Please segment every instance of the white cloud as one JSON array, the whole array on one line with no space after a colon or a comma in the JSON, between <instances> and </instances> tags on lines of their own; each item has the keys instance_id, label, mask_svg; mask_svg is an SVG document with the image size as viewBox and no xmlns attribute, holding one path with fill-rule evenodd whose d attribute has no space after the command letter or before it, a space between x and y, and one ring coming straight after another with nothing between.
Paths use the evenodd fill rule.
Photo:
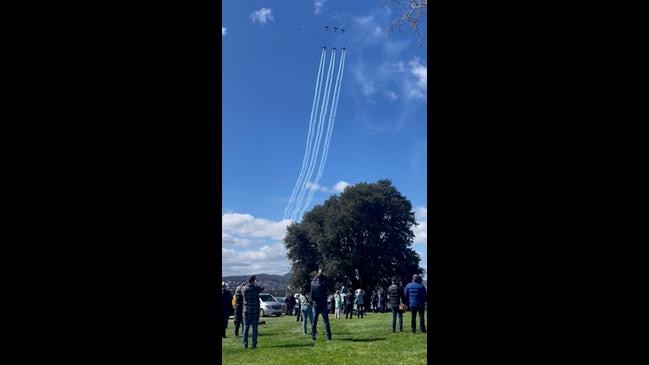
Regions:
<instances>
[{"instance_id":1,"label":"white cloud","mask_svg":"<svg viewBox=\"0 0 649 365\"><path fill-rule=\"evenodd\" d=\"M398 99L398 95L394 92L389 90L385 90L384 93L384 94L389 100L394 101Z\"/></svg>"},{"instance_id":2,"label":"white cloud","mask_svg":"<svg viewBox=\"0 0 649 365\"><path fill-rule=\"evenodd\" d=\"M222 233L225 233L235 237L242 237L240 236L259 238L265 237L277 240L282 239L286 232L286 228L290 222L289 220L276 221L272 221L260 218L256 218L250 214L230 213L222 214Z\"/></svg>"},{"instance_id":3,"label":"white cloud","mask_svg":"<svg viewBox=\"0 0 649 365\"><path fill-rule=\"evenodd\" d=\"M250 17L253 23L258 22L263 25L263 24L267 23L267 21L271 20L273 22L274 18L272 14L272 10L268 8L262 8L250 14Z\"/></svg>"},{"instance_id":4,"label":"white cloud","mask_svg":"<svg viewBox=\"0 0 649 365\"><path fill-rule=\"evenodd\" d=\"M325 187L315 183L307 182L306 187L308 189L323 192L327 192L330 190Z\"/></svg>"},{"instance_id":5,"label":"white cloud","mask_svg":"<svg viewBox=\"0 0 649 365\"><path fill-rule=\"evenodd\" d=\"M222 218L222 272L223 276L236 275L246 275L263 273L283 275L290 271L290 263L286 256L286 250L282 241L286 233L286 228L290 222L289 220L275 221L255 217L249 214L233 213L223 213Z\"/></svg>"},{"instance_id":6,"label":"white cloud","mask_svg":"<svg viewBox=\"0 0 649 365\"><path fill-rule=\"evenodd\" d=\"M349 185L351 184L345 181L339 181L334 185L333 190L342 193L347 186L351 186Z\"/></svg>"},{"instance_id":7,"label":"white cloud","mask_svg":"<svg viewBox=\"0 0 649 365\"><path fill-rule=\"evenodd\" d=\"M415 210L415 218L418 225L414 227L413 232L415 235L414 244L422 244L427 245L427 207L417 207Z\"/></svg>"},{"instance_id":8,"label":"white cloud","mask_svg":"<svg viewBox=\"0 0 649 365\"><path fill-rule=\"evenodd\" d=\"M225 247L247 247L251 245L251 241L252 240L243 238L235 237L229 234L225 233L222 232L222 246Z\"/></svg>"},{"instance_id":9,"label":"white cloud","mask_svg":"<svg viewBox=\"0 0 649 365\"><path fill-rule=\"evenodd\" d=\"M222 26L222 36L225 36L227 31L227 28Z\"/></svg>"},{"instance_id":10,"label":"white cloud","mask_svg":"<svg viewBox=\"0 0 649 365\"><path fill-rule=\"evenodd\" d=\"M413 85L410 91L410 95L419 98L426 98L427 92L427 65L423 64L418 58L415 58L408 63L410 67L410 72L415 78L415 85Z\"/></svg>"},{"instance_id":11,"label":"white cloud","mask_svg":"<svg viewBox=\"0 0 649 365\"><path fill-rule=\"evenodd\" d=\"M415 236L413 244L413 248L420 256L420 267L427 271L427 207L420 206L415 208L415 218L418 225L413 228L413 232ZM427 274L423 274L423 278L427 281Z\"/></svg>"},{"instance_id":12,"label":"white cloud","mask_svg":"<svg viewBox=\"0 0 649 365\"><path fill-rule=\"evenodd\" d=\"M265 244L257 250L238 251L233 249L222 248L222 276L239 275L248 275L264 273L268 274L283 275L290 271L290 263L286 255L286 251L283 243Z\"/></svg>"},{"instance_id":13,"label":"white cloud","mask_svg":"<svg viewBox=\"0 0 649 365\"><path fill-rule=\"evenodd\" d=\"M317 15L321 14L324 8L324 4L325 4L327 0L315 0L314 5L315 9L314 10L314 14Z\"/></svg>"}]
</instances>

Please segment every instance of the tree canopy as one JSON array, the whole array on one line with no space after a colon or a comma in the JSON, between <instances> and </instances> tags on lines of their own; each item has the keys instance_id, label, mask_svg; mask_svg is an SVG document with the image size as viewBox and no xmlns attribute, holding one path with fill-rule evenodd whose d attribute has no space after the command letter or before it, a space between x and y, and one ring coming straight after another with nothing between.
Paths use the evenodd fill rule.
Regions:
<instances>
[{"instance_id":1,"label":"tree canopy","mask_svg":"<svg viewBox=\"0 0 649 365\"><path fill-rule=\"evenodd\" d=\"M321 205L317 205L304 215L303 220L289 225L284 241L288 257L292 262L292 282L295 287L307 287L318 269L323 269L332 282L371 290L377 285L388 286L392 276L397 276L407 282L414 273L422 274L424 270L419 267L420 257L411 247L414 236L412 228L416 223L412 205L392 184L390 180L380 180L375 183L360 183L346 188L343 193L331 197Z\"/></svg>"}]
</instances>

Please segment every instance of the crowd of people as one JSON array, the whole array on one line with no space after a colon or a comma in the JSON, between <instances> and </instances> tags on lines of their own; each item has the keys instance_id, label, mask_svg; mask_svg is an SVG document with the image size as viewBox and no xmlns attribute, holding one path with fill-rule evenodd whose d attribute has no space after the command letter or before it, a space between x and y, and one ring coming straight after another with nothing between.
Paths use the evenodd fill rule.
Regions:
<instances>
[{"instance_id":1,"label":"crowd of people","mask_svg":"<svg viewBox=\"0 0 649 365\"><path fill-rule=\"evenodd\" d=\"M370 310L374 313L392 311L392 332L396 332L398 319L398 330L403 333L403 313L411 311L411 333L416 333L417 316L419 320L419 330L423 333L427 332L424 317L427 293L420 274L414 274L410 283L403 287L396 277L391 278L391 284L386 291L380 289L372 292L368 299L363 289L357 288L354 292L343 285L331 295L327 295L333 290L329 281L321 269L311 282L309 288L302 287L295 295L287 294L285 299L286 307L286 315L294 315L301 326L304 337L310 335L312 340L316 340L318 320L321 316L327 340L331 341L332 337L329 314L333 313L336 319L341 319L341 312L348 319L352 319L355 314L357 318L364 318L366 303L370 305ZM240 285L231 293L227 284L222 282L222 323L223 327L222 338L226 337L229 316L234 315L234 335L238 338L240 326L244 349L248 347L250 335L251 347L256 349L257 343L260 308L259 294L265 289L256 283L256 275L251 275L247 282ZM252 333L248 330L252 327Z\"/></svg>"}]
</instances>

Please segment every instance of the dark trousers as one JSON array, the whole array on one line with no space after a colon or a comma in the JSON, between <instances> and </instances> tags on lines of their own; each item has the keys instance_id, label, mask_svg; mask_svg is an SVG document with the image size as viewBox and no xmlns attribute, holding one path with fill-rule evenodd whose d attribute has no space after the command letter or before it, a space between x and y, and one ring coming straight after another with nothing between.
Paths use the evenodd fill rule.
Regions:
<instances>
[{"instance_id":1,"label":"dark trousers","mask_svg":"<svg viewBox=\"0 0 649 365\"><path fill-rule=\"evenodd\" d=\"M241 318L243 317L237 318L235 315L234 321L234 325L235 329L234 330L235 337L238 337L239 335L239 328L241 327L243 319Z\"/></svg>"},{"instance_id":2,"label":"dark trousers","mask_svg":"<svg viewBox=\"0 0 649 365\"><path fill-rule=\"evenodd\" d=\"M398 306L396 307L392 307L392 331L395 332L396 326L396 321L398 315L398 317L399 329L401 333L403 329L402 323L403 325L403 313L399 311Z\"/></svg>"},{"instance_id":3,"label":"dark trousers","mask_svg":"<svg viewBox=\"0 0 649 365\"><path fill-rule=\"evenodd\" d=\"M226 330L228 325L229 315L230 314L223 314L222 317L222 337L226 337Z\"/></svg>"},{"instance_id":4,"label":"dark trousers","mask_svg":"<svg viewBox=\"0 0 649 365\"><path fill-rule=\"evenodd\" d=\"M330 325L328 317L328 311L326 306L322 307L317 307L313 306L313 314L314 318L313 318L311 335L314 340L316 337L316 332L318 317L321 313L325 328L327 339L331 340L331 332Z\"/></svg>"},{"instance_id":5,"label":"dark trousers","mask_svg":"<svg viewBox=\"0 0 649 365\"><path fill-rule=\"evenodd\" d=\"M364 305L362 304L358 304L357 307L357 318L363 318L364 316Z\"/></svg>"},{"instance_id":6,"label":"dark trousers","mask_svg":"<svg viewBox=\"0 0 649 365\"><path fill-rule=\"evenodd\" d=\"M420 308L411 308L412 317L411 318L411 326L412 332L416 332L416 320L417 312L419 316L420 330L422 332L426 332L425 322L424 317L424 308L422 307Z\"/></svg>"},{"instance_id":7,"label":"dark trousers","mask_svg":"<svg viewBox=\"0 0 649 365\"><path fill-rule=\"evenodd\" d=\"M346 305L345 310L345 318L348 319L346 318L352 319L353 317L353 313L352 311L353 305Z\"/></svg>"}]
</instances>

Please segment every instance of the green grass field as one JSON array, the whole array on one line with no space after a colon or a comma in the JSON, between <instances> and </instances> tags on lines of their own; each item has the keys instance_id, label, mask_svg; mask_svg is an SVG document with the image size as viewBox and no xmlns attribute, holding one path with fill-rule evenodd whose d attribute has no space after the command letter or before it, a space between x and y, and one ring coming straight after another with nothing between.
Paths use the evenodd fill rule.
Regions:
<instances>
[{"instance_id":1,"label":"green grass field","mask_svg":"<svg viewBox=\"0 0 649 365\"><path fill-rule=\"evenodd\" d=\"M227 338L222 338L222 364L231 365L241 364L286 365L311 365L362 364L366 365L381 364L405 364L409 365L426 364L427 340L426 334L418 331L415 335L410 332L410 313L404 314L404 332L399 332L391 333L391 312L382 314L368 314L362 319L343 319L335 319L329 315L333 341L327 341L323 322L321 316L318 321L318 336L316 341L302 334L302 323L296 321L296 317L263 317L267 324L260 324L257 349L243 349L241 333L239 337L234 337L234 326L231 319L228 325ZM251 333L248 340L251 347ZM307 332L311 327L307 326Z\"/></svg>"}]
</instances>

